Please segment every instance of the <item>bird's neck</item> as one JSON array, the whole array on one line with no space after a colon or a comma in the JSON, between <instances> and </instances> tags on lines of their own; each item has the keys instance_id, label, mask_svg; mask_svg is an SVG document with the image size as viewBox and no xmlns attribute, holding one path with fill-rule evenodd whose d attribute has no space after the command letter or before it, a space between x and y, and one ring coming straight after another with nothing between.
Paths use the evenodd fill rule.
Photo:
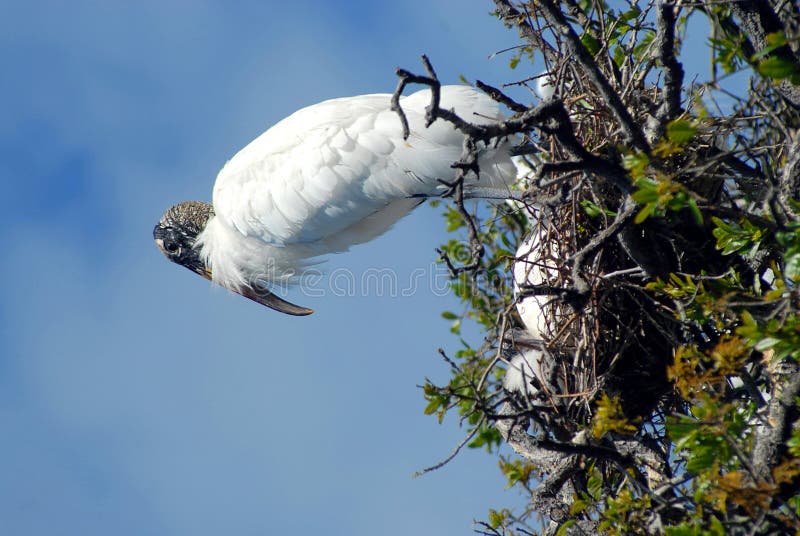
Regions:
<instances>
[{"instance_id":1,"label":"bird's neck","mask_svg":"<svg viewBox=\"0 0 800 536\"><path fill-rule=\"evenodd\" d=\"M200 257L211 270L214 282L234 291L250 285L255 280L268 283L286 282L297 278L307 262L303 262L309 255L298 246L290 246L280 247L267 244L255 237L246 236L217 216L211 216L204 229L198 236L195 247L199 249Z\"/></svg>"}]
</instances>

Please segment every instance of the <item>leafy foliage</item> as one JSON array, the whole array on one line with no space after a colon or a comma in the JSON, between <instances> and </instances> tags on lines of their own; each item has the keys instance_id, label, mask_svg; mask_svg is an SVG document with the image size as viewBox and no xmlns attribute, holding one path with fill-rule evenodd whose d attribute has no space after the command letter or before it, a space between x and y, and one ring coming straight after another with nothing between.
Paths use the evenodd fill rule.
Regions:
<instances>
[{"instance_id":1,"label":"leafy foliage","mask_svg":"<svg viewBox=\"0 0 800 536\"><path fill-rule=\"evenodd\" d=\"M800 55L800 15L785 5L765 0L759 9L770 10L781 29L759 27L750 4L703 2L681 7L663 2L630 2L625 8L594 0L524 3L495 0L497 18L519 32L522 43L510 51L510 68L526 77L511 84L525 86L538 80L522 72L544 60L556 100L517 106L505 133L517 133L530 168L521 201L498 204L486 214L467 214L460 205L444 207L445 228L453 237L440 247L442 260L454 271L450 286L463 308L442 313L460 347L445 357L453 373L447 384L424 383L425 413L442 420L454 412L469 431L465 444L495 454L505 441L517 456L500 456L500 468L509 485L530 499L526 509L493 508L476 529L483 534L723 534L800 534L800 427L797 408L800 389L800 136ZM681 44L690 18L707 20L711 65L707 80L684 82L681 64ZM531 358L524 388L508 392L502 379L512 365ZM461 333L468 322L482 328L486 337L474 342ZM535 303L543 324L534 326L522 310ZM733 73L750 75L749 84L730 81Z\"/></svg>"}]
</instances>

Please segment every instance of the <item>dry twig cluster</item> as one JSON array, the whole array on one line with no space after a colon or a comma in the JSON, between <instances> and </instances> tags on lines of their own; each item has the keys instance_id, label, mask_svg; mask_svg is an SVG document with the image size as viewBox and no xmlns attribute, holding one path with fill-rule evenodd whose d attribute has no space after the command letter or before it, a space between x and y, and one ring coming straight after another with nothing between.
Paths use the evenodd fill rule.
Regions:
<instances>
[{"instance_id":1,"label":"dry twig cluster","mask_svg":"<svg viewBox=\"0 0 800 536\"><path fill-rule=\"evenodd\" d=\"M514 136L521 140L517 150L533 168L515 205L529 224L528 248L518 252L514 260L523 273L515 297L509 297L510 281L505 281L506 306L498 313L494 333L476 353L483 369L463 386L446 391L456 402L470 402L468 415L481 415L468 440L490 421L509 445L536 468L539 483L531 492L531 508L541 514L553 531L570 519L574 531L597 531L598 519L574 514L570 507L586 488L587 464L600 471L618 471L654 508L644 524L658 533L669 520L686 514L676 487L684 477L673 473L673 449L663 427L667 417L686 408L686 392L676 388L667 373L679 348L688 347L710 352L730 337L738 320L728 318L738 303L710 304L706 319L686 312L694 297L659 291L673 276L697 286L737 274L741 287L766 292L775 287L764 275L785 259L767 249L752 255L723 255L715 238L715 221L755 221L769 232L778 232L797 220L797 206L791 203L800 193L799 88L788 81L756 81L726 109L706 110L715 103L714 84L687 86L679 56L678 18L692 8L708 16L716 28L732 24L752 31L742 42L752 55L768 46L767 37L778 26L788 32L798 24L798 15L762 0L733 3L729 12L703 3L688 8L666 1L649 2L621 34L599 3L546 0L523 4L494 0L499 19L518 30L526 51L541 54L555 95L530 107L515 101L499 89L477 82L477 86L514 112L506 122L480 127L438 106L438 79L429 61L423 57L426 76L398 69L399 82L394 104L407 83L422 83L434 90L427 121L447 120L465 134L464 150L449 192L466 223L470 256L461 266L445 252L442 257L454 276L477 277L485 267L486 248L477 223L464 206L463 176L476 172L478 148L500 137ZM743 465L774 467L796 412L785 409L800 388L796 363L789 360L782 371L786 391L775 377L755 382L773 391L765 415L778 420L760 430L753 452L770 448L772 458ZM539 360L527 380L530 390L510 394L488 387L492 370L514 354L534 349ZM525 333L515 305L535 297L544 322L533 337ZM771 52L800 64L796 40ZM758 380L760 352L750 351L748 366ZM796 289L783 305L762 306L797 308ZM469 378L464 366L449 360L457 375ZM751 481L767 478L765 469L753 470ZM776 162L785 162L779 174L773 172ZM623 36L627 42L612 42L611 36ZM528 86L535 77L514 84Z\"/></svg>"}]
</instances>

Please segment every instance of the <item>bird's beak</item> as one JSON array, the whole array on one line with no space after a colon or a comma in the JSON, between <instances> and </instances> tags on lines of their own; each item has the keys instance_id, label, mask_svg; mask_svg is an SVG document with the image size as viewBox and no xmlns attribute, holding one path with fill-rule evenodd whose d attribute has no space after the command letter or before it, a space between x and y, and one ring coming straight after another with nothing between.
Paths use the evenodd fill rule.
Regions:
<instances>
[{"instance_id":1,"label":"bird's beak","mask_svg":"<svg viewBox=\"0 0 800 536\"><path fill-rule=\"evenodd\" d=\"M242 288L234 291L247 298L272 309L283 313L295 316L304 316L312 314L314 310L293 304L277 296L267 289L259 286L254 288L250 286L245 286ZM174 259L165 251L162 238L156 238L155 241L160 250L172 261L182 265L208 280L213 282L212 271L209 267L202 263L196 255L189 261L179 262Z\"/></svg>"},{"instance_id":2,"label":"bird's beak","mask_svg":"<svg viewBox=\"0 0 800 536\"><path fill-rule=\"evenodd\" d=\"M314 310L293 304L279 297L267 289L262 287L255 287L246 286L236 292L240 295L279 312L295 316L304 316L312 314ZM213 281L212 274L212 270L207 267L203 266L193 270L197 273L208 280Z\"/></svg>"},{"instance_id":3,"label":"bird's beak","mask_svg":"<svg viewBox=\"0 0 800 536\"><path fill-rule=\"evenodd\" d=\"M211 268L203 267L202 268L195 270L194 271L206 279L210 281L213 281Z\"/></svg>"},{"instance_id":4,"label":"bird's beak","mask_svg":"<svg viewBox=\"0 0 800 536\"><path fill-rule=\"evenodd\" d=\"M312 314L314 310L293 304L279 297L270 291L262 287L254 288L247 286L238 291L239 294L262 305L283 313L295 316L304 316Z\"/></svg>"}]
</instances>

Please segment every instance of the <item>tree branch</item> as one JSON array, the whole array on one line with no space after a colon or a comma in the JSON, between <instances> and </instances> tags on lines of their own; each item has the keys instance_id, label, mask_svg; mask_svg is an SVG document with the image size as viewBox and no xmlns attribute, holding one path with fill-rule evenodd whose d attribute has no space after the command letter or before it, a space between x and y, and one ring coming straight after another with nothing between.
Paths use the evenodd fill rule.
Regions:
<instances>
[{"instance_id":1,"label":"tree branch","mask_svg":"<svg viewBox=\"0 0 800 536\"><path fill-rule=\"evenodd\" d=\"M797 416L797 409L795 403L795 399L800 391L800 366L795 362L786 360L778 366L783 370L778 370L772 379L775 389L773 396L768 405L767 425L758 428L753 449L753 470L757 478L768 482L772 480L772 469L777 465L785 451L785 442L791 431L791 427Z\"/></svg>"},{"instance_id":2,"label":"tree branch","mask_svg":"<svg viewBox=\"0 0 800 536\"><path fill-rule=\"evenodd\" d=\"M681 64L677 59L675 49L675 34L676 8L675 4L667 0L658 0L656 14L656 26L657 30L654 55L661 63L664 68L665 75L661 95L661 102L654 116L648 123L647 133L651 144L663 136L667 122L677 117L681 111L680 101L684 75L684 71Z\"/></svg>"},{"instance_id":3,"label":"tree branch","mask_svg":"<svg viewBox=\"0 0 800 536\"><path fill-rule=\"evenodd\" d=\"M623 132L627 142L632 144L639 151L649 154L650 148L640 128L634 120L618 94L611 86L607 79L600 70L596 62L566 19L559 7L551 0L540 0L538 4L551 24L565 40L569 54L574 56L617 120Z\"/></svg>"},{"instance_id":4,"label":"tree branch","mask_svg":"<svg viewBox=\"0 0 800 536\"><path fill-rule=\"evenodd\" d=\"M400 98L405 88L409 84L421 84L429 86L432 92L431 104L426 109L426 127L430 126L436 118L436 112L438 111L440 96L440 85L435 72L427 56L423 54L421 60L426 69L428 76L424 76L416 75L404 69L397 68L395 72L399 78L398 84L392 96L390 109L398 114L400 119L403 131L403 139L407 139L410 134L407 117L400 104Z\"/></svg>"},{"instance_id":5,"label":"tree branch","mask_svg":"<svg viewBox=\"0 0 800 536\"><path fill-rule=\"evenodd\" d=\"M787 140L785 155L786 160L781 173L779 182L780 186L779 199L783 210L793 219L798 219L798 215L790 201L794 200L796 201L800 200L800 132L795 132L793 140Z\"/></svg>"},{"instance_id":6,"label":"tree branch","mask_svg":"<svg viewBox=\"0 0 800 536\"><path fill-rule=\"evenodd\" d=\"M754 53L764 49L767 45L767 35L780 32L786 35L790 35L773 8L766 0L739 0L730 3L732 12L740 19L741 23L755 48ZM800 109L800 86L793 85L789 80L784 79L779 81L774 85L786 102L796 109ZM800 69L800 59L793 52L789 45L783 45L770 52L766 57L777 57L792 63Z\"/></svg>"},{"instance_id":7,"label":"tree branch","mask_svg":"<svg viewBox=\"0 0 800 536\"><path fill-rule=\"evenodd\" d=\"M542 36L541 32L539 31L530 24L527 14L522 13L510 4L509 0L494 0L497 15L499 16L505 25L512 28L516 27L521 38L525 40L534 48L540 51L549 63L555 63L559 58L559 53Z\"/></svg>"}]
</instances>

